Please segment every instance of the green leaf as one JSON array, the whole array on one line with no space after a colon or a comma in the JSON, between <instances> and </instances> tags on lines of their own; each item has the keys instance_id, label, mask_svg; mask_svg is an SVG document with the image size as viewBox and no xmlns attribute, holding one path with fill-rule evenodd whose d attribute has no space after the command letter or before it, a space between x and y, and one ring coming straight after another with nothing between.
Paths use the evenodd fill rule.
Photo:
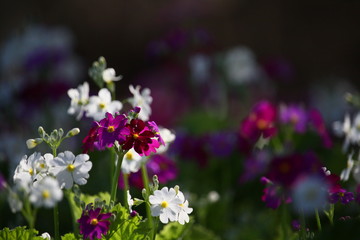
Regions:
<instances>
[{"instance_id":1,"label":"green leaf","mask_svg":"<svg viewBox=\"0 0 360 240\"><path fill-rule=\"evenodd\" d=\"M156 239L159 240L172 240L183 239L183 238L192 225L191 220L190 223L182 225L180 223L176 222L172 222L166 225L165 226L159 234L157 234Z\"/></svg>"},{"instance_id":2,"label":"green leaf","mask_svg":"<svg viewBox=\"0 0 360 240\"><path fill-rule=\"evenodd\" d=\"M150 230L148 227L147 222L144 222L140 216L131 217L127 209L119 204L118 204L113 207L112 212L116 212L116 218L114 222L110 226L109 234L107 235L105 239L118 240L150 240Z\"/></svg>"},{"instance_id":3,"label":"green leaf","mask_svg":"<svg viewBox=\"0 0 360 240\"><path fill-rule=\"evenodd\" d=\"M77 240L80 238L74 237L76 236L72 233L68 233L66 234L60 238L62 239L60 240Z\"/></svg>"},{"instance_id":4,"label":"green leaf","mask_svg":"<svg viewBox=\"0 0 360 240\"><path fill-rule=\"evenodd\" d=\"M86 205L90 203L94 203L96 199L98 199L105 200L108 204L110 201L110 194L106 192L100 192L99 194L95 195L91 195L81 194L80 196L80 200L84 202L85 204ZM81 216L82 212L82 208L78 206L75 202L74 197L75 194L72 192L68 193L70 194L69 200L73 210L75 219L79 219Z\"/></svg>"},{"instance_id":5,"label":"green leaf","mask_svg":"<svg viewBox=\"0 0 360 240\"><path fill-rule=\"evenodd\" d=\"M216 236L213 232L207 229L200 225L193 225L191 228L184 237L183 240L191 240L198 239L215 240L220 240L220 238Z\"/></svg>"},{"instance_id":6,"label":"green leaf","mask_svg":"<svg viewBox=\"0 0 360 240\"><path fill-rule=\"evenodd\" d=\"M1 230L0 231L0 239L3 240L14 240L25 239L23 240L29 239L33 235L32 240L43 240L43 238L36 236L38 233L38 231L34 229L26 229L26 227L20 226L13 229L5 228Z\"/></svg>"}]
</instances>

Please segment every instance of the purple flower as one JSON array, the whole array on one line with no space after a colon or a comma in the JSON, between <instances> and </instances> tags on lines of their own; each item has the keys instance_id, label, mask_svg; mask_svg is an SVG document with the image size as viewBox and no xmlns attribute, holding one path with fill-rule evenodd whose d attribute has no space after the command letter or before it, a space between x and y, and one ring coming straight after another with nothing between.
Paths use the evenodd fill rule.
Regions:
<instances>
[{"instance_id":1,"label":"purple flower","mask_svg":"<svg viewBox=\"0 0 360 240\"><path fill-rule=\"evenodd\" d=\"M334 204L340 201L343 205L347 204L355 199L354 196L355 195L351 192L348 192L344 189L340 189L335 192L330 193L329 199L330 203Z\"/></svg>"},{"instance_id":2,"label":"purple flower","mask_svg":"<svg viewBox=\"0 0 360 240\"><path fill-rule=\"evenodd\" d=\"M280 122L286 124L290 124L294 126L295 131L299 133L303 133L306 131L307 121L307 114L304 108L300 106L296 105L281 105L280 107L279 118Z\"/></svg>"},{"instance_id":3,"label":"purple flower","mask_svg":"<svg viewBox=\"0 0 360 240\"><path fill-rule=\"evenodd\" d=\"M301 227L300 222L297 220L293 220L291 224L294 231L300 231Z\"/></svg>"},{"instance_id":4,"label":"purple flower","mask_svg":"<svg viewBox=\"0 0 360 240\"><path fill-rule=\"evenodd\" d=\"M267 187L263 190L263 194L261 198L261 200L266 203L265 204L266 206L273 209L277 209L281 204L282 203L289 203L292 201L291 198L285 195L284 190L283 192L281 186L271 183L267 185Z\"/></svg>"},{"instance_id":5,"label":"purple flower","mask_svg":"<svg viewBox=\"0 0 360 240\"><path fill-rule=\"evenodd\" d=\"M269 153L266 151L258 151L251 155L252 156L246 158L244 162L244 169L239 181L241 183L247 182L252 180L265 172L266 168L268 165L270 158Z\"/></svg>"},{"instance_id":6,"label":"purple flower","mask_svg":"<svg viewBox=\"0 0 360 240\"><path fill-rule=\"evenodd\" d=\"M0 191L1 191L5 188L6 184L6 183L5 179L1 173L0 174Z\"/></svg>"},{"instance_id":7,"label":"purple flower","mask_svg":"<svg viewBox=\"0 0 360 240\"><path fill-rule=\"evenodd\" d=\"M130 132L125 126L127 122L127 118L123 115L118 115L114 117L111 113L106 113L106 117L99 122L98 125L99 125L98 132L98 141L100 150L102 150L106 148L106 147L111 148L116 140L121 144L125 141L125 135L129 134Z\"/></svg>"},{"instance_id":8,"label":"purple flower","mask_svg":"<svg viewBox=\"0 0 360 240\"><path fill-rule=\"evenodd\" d=\"M325 123L320 112L318 110L314 109L313 109L309 111L308 116L308 117L310 121L313 125L315 129L321 138L323 142L324 147L329 148L333 147L332 146L332 141L329 134L326 129Z\"/></svg>"},{"instance_id":9,"label":"purple flower","mask_svg":"<svg viewBox=\"0 0 360 240\"><path fill-rule=\"evenodd\" d=\"M111 216L111 213L101 213L101 208L99 208L93 209L93 208L92 204L88 204L83 212L81 216L77 221L80 225L80 234L82 234L84 239L91 239L89 240L97 239L101 239L102 235L106 235L109 229L110 221L108 220Z\"/></svg>"},{"instance_id":10,"label":"purple flower","mask_svg":"<svg viewBox=\"0 0 360 240\"><path fill-rule=\"evenodd\" d=\"M178 170L176 166L175 162L163 155L158 155L158 154L153 156L147 164L147 168L150 176L157 175L159 180L160 184L167 184L167 182L176 179L176 178L178 174Z\"/></svg>"}]
</instances>

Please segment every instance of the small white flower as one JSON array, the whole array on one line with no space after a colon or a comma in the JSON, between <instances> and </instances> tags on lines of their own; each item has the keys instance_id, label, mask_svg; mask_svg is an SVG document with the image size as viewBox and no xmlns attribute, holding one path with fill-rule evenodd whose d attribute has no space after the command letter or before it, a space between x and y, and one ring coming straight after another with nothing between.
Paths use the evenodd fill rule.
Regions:
<instances>
[{"instance_id":1,"label":"small white flower","mask_svg":"<svg viewBox=\"0 0 360 240\"><path fill-rule=\"evenodd\" d=\"M187 224L189 221L190 220L188 215L193 211L193 208L189 208L189 203L185 198L184 194L180 191L179 190L177 196L181 201L182 203L178 205L182 208L181 209L180 212L179 212L177 221L181 224L184 225L186 221Z\"/></svg>"},{"instance_id":2,"label":"small white flower","mask_svg":"<svg viewBox=\"0 0 360 240\"><path fill-rule=\"evenodd\" d=\"M69 89L67 93L68 93L68 95L71 99L71 104L68 110L68 114L72 115L76 115L76 120L80 120L83 115L85 110L85 106L88 104L89 98L89 84L86 82L84 82L83 85L79 85L77 89Z\"/></svg>"},{"instance_id":3,"label":"small white flower","mask_svg":"<svg viewBox=\"0 0 360 240\"><path fill-rule=\"evenodd\" d=\"M22 187L23 187L26 191L28 187L30 185L36 180L37 176L37 172L36 168L38 163L44 160L44 159L39 152L35 152L27 158L27 155L24 155L16 169L13 177L14 183Z\"/></svg>"},{"instance_id":4,"label":"small white flower","mask_svg":"<svg viewBox=\"0 0 360 240\"><path fill-rule=\"evenodd\" d=\"M89 104L86 107L86 116L88 117L92 117L95 121L99 121L105 117L105 113L108 112L112 114L114 114L122 109L122 105L123 106L121 102L116 100L112 101L110 91L106 88L104 88L99 90L98 96L91 96L89 100Z\"/></svg>"},{"instance_id":5,"label":"small white flower","mask_svg":"<svg viewBox=\"0 0 360 240\"><path fill-rule=\"evenodd\" d=\"M161 222L165 224L166 224L170 221L177 221L178 217L179 214L182 209L180 205L184 203L181 200L177 195L175 189L173 188L168 189L167 187L164 187L160 190L158 190L154 191L154 195L150 195L149 197L149 201L151 205L151 215L154 216L159 216Z\"/></svg>"},{"instance_id":6,"label":"small white flower","mask_svg":"<svg viewBox=\"0 0 360 240\"><path fill-rule=\"evenodd\" d=\"M26 142L26 144L28 149L31 149L35 147L43 141L41 138L37 138L35 139L28 139Z\"/></svg>"},{"instance_id":7,"label":"small white flower","mask_svg":"<svg viewBox=\"0 0 360 240\"><path fill-rule=\"evenodd\" d=\"M89 176L88 172L92 169L92 163L89 159L89 155L85 154L80 154L75 157L73 153L69 151L64 151L66 152L61 153L56 157L50 161L50 165L49 172L56 177L60 184L61 188L66 187L64 188L68 189L72 188L74 182L79 185L83 185L87 183L87 179Z\"/></svg>"},{"instance_id":8,"label":"small white flower","mask_svg":"<svg viewBox=\"0 0 360 240\"><path fill-rule=\"evenodd\" d=\"M132 84L129 87L130 92L133 94L133 98L129 98L129 102L132 106L133 107L140 107L141 109L138 118L144 121L147 121L152 112L151 109L150 104L152 103L153 99L150 94L151 92L149 88L145 88L140 92L140 86L136 86L136 88L134 88Z\"/></svg>"},{"instance_id":9,"label":"small white flower","mask_svg":"<svg viewBox=\"0 0 360 240\"><path fill-rule=\"evenodd\" d=\"M213 203L217 202L220 198L220 196L218 192L214 191L210 191L207 196L207 198L209 201L209 202Z\"/></svg>"},{"instance_id":10,"label":"small white flower","mask_svg":"<svg viewBox=\"0 0 360 240\"><path fill-rule=\"evenodd\" d=\"M23 208L23 204L21 200L19 198L18 194L14 191L10 190L8 196L8 201L10 208L13 214L14 213L19 212Z\"/></svg>"},{"instance_id":11,"label":"small white flower","mask_svg":"<svg viewBox=\"0 0 360 240\"><path fill-rule=\"evenodd\" d=\"M340 175L340 179L344 181L347 181L349 178L350 174L353 169L354 165L354 160L352 158L353 154L349 154L348 157L347 163L347 167L343 170L342 171Z\"/></svg>"},{"instance_id":12,"label":"small white flower","mask_svg":"<svg viewBox=\"0 0 360 240\"><path fill-rule=\"evenodd\" d=\"M160 135L163 140L165 144L166 145L160 145L160 146L157 150L157 154L159 154L163 153L167 151L170 143L172 143L175 139L176 138L175 134L170 131L169 129L161 127L159 127L159 131Z\"/></svg>"},{"instance_id":13,"label":"small white flower","mask_svg":"<svg viewBox=\"0 0 360 240\"><path fill-rule=\"evenodd\" d=\"M127 201L130 213L132 210L132 206L134 205L134 201L131 197L130 192L131 191L127 190Z\"/></svg>"},{"instance_id":14,"label":"small white flower","mask_svg":"<svg viewBox=\"0 0 360 240\"><path fill-rule=\"evenodd\" d=\"M63 193L61 189L57 180L51 177L47 176L37 183L32 189L29 198L30 202L31 202L37 207L41 207L43 206L47 208L50 208L55 206L55 204L61 200L63 196Z\"/></svg>"},{"instance_id":15,"label":"small white flower","mask_svg":"<svg viewBox=\"0 0 360 240\"><path fill-rule=\"evenodd\" d=\"M42 238L47 240L51 240L51 237L49 233L45 232L41 235Z\"/></svg>"},{"instance_id":16,"label":"small white flower","mask_svg":"<svg viewBox=\"0 0 360 240\"><path fill-rule=\"evenodd\" d=\"M109 83L114 81L118 81L122 79L122 78L121 74L120 76L116 76L115 70L112 68L109 68L105 69L102 73L102 77L104 81L104 82Z\"/></svg>"},{"instance_id":17,"label":"small white flower","mask_svg":"<svg viewBox=\"0 0 360 240\"><path fill-rule=\"evenodd\" d=\"M307 177L296 184L296 186L294 187L292 196L295 209L300 212L303 211L305 215L310 215L315 213L315 209L319 209L319 210L324 208L328 202L328 186L325 181L316 177Z\"/></svg>"},{"instance_id":18,"label":"small white flower","mask_svg":"<svg viewBox=\"0 0 360 240\"><path fill-rule=\"evenodd\" d=\"M136 172L141 168L142 160L143 158L132 148L124 155L121 167L124 174L130 174L131 172L135 173Z\"/></svg>"}]
</instances>

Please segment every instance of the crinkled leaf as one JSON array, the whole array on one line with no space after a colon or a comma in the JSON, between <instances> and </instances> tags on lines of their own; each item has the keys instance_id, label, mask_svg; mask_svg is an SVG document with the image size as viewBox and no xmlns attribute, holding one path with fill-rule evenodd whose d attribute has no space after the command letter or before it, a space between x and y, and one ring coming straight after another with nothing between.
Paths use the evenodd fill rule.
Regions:
<instances>
[{"instance_id":1,"label":"crinkled leaf","mask_svg":"<svg viewBox=\"0 0 360 240\"><path fill-rule=\"evenodd\" d=\"M186 234L183 239L184 240L204 239L209 240L220 240L220 238L216 236L213 232L207 229L200 225L193 225Z\"/></svg>"},{"instance_id":2,"label":"crinkled leaf","mask_svg":"<svg viewBox=\"0 0 360 240\"><path fill-rule=\"evenodd\" d=\"M5 228L1 230L0 231L0 239L9 240L29 239L30 239L30 236L33 235L32 240L43 240L43 238L36 236L38 233L38 231L34 229L26 229L26 227L24 226L20 226L13 229Z\"/></svg>"},{"instance_id":3,"label":"crinkled leaf","mask_svg":"<svg viewBox=\"0 0 360 240\"><path fill-rule=\"evenodd\" d=\"M144 222L140 216L131 217L127 209L119 204L118 204L113 207L112 212L116 212L116 218L114 222L110 225L110 229L106 239L117 240L150 240L150 230L147 225L147 222Z\"/></svg>"},{"instance_id":4,"label":"crinkled leaf","mask_svg":"<svg viewBox=\"0 0 360 240\"><path fill-rule=\"evenodd\" d=\"M190 223L189 223L182 225L180 223L176 222L172 222L164 226L164 227L158 235L157 233L156 239L159 240L174 240L183 239L183 238L187 233L190 228L191 230L192 222L191 220Z\"/></svg>"}]
</instances>

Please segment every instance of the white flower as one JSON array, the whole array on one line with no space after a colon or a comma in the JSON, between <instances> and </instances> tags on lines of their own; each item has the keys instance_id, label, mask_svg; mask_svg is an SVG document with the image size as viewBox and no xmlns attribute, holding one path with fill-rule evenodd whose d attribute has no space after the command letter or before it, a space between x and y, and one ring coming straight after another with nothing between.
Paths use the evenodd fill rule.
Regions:
<instances>
[{"instance_id":1,"label":"white flower","mask_svg":"<svg viewBox=\"0 0 360 240\"><path fill-rule=\"evenodd\" d=\"M340 179L344 181L347 181L349 178L350 174L353 169L354 165L354 160L352 158L353 154L349 154L348 157L347 163L347 167L343 170L342 171L340 175Z\"/></svg>"},{"instance_id":2,"label":"white flower","mask_svg":"<svg viewBox=\"0 0 360 240\"><path fill-rule=\"evenodd\" d=\"M320 210L324 208L328 202L328 186L325 181L316 177L307 177L296 184L293 190L293 194L292 194L294 206L296 210L300 212L303 211L303 213L307 215L314 214L316 209Z\"/></svg>"},{"instance_id":3,"label":"white flower","mask_svg":"<svg viewBox=\"0 0 360 240\"><path fill-rule=\"evenodd\" d=\"M213 203L217 202L220 198L220 196L218 192L214 191L210 191L207 196L207 198L209 201L209 202Z\"/></svg>"},{"instance_id":4,"label":"white flower","mask_svg":"<svg viewBox=\"0 0 360 240\"><path fill-rule=\"evenodd\" d=\"M89 84L86 82L84 82L83 85L79 85L77 89L69 89L67 93L68 93L68 95L71 99L71 104L68 110L68 114L72 115L76 115L76 120L80 120L84 113L86 105L88 104L89 100Z\"/></svg>"},{"instance_id":5,"label":"white flower","mask_svg":"<svg viewBox=\"0 0 360 240\"><path fill-rule=\"evenodd\" d=\"M102 77L104 81L104 82L109 83L114 81L118 81L122 79L122 78L121 74L120 76L116 76L115 70L112 68L109 68L105 69L102 73Z\"/></svg>"},{"instance_id":6,"label":"white flower","mask_svg":"<svg viewBox=\"0 0 360 240\"><path fill-rule=\"evenodd\" d=\"M225 56L224 62L225 72L229 80L234 83L242 84L247 83L258 80L262 74L253 53L249 48L240 46L232 49L227 52Z\"/></svg>"},{"instance_id":7,"label":"white flower","mask_svg":"<svg viewBox=\"0 0 360 240\"><path fill-rule=\"evenodd\" d=\"M182 203L179 205L181 208L180 212L179 212L177 221L182 225L189 222L189 220L190 220L188 215L193 211L193 208L189 208L189 203L185 198L184 194L180 191L178 191L177 197L180 199Z\"/></svg>"},{"instance_id":8,"label":"white flower","mask_svg":"<svg viewBox=\"0 0 360 240\"><path fill-rule=\"evenodd\" d=\"M43 206L47 208L50 208L55 206L55 204L61 200L63 196L63 193L61 189L57 180L51 177L47 176L37 183L32 189L29 198L30 202L31 202L37 207L41 207Z\"/></svg>"},{"instance_id":9,"label":"white flower","mask_svg":"<svg viewBox=\"0 0 360 240\"><path fill-rule=\"evenodd\" d=\"M92 169L92 163L89 159L89 155L85 154L80 154L75 157L73 153L69 151L64 151L66 152L61 153L56 157L50 161L50 167L49 172L56 177L60 184L61 188L66 187L64 188L68 189L72 188L74 182L79 185L83 185L87 183L87 179L89 176L88 172Z\"/></svg>"},{"instance_id":10,"label":"white flower","mask_svg":"<svg viewBox=\"0 0 360 240\"><path fill-rule=\"evenodd\" d=\"M108 112L112 114L114 114L122 109L122 105L123 106L121 102L116 100L112 101L110 91L106 88L104 88L99 90L98 96L91 96L89 100L89 104L86 107L86 116L88 117L92 117L95 121L99 121L105 117L105 113Z\"/></svg>"},{"instance_id":11,"label":"white flower","mask_svg":"<svg viewBox=\"0 0 360 240\"><path fill-rule=\"evenodd\" d=\"M31 185L36 180L37 176L37 172L36 167L38 163L44 160L44 159L39 152L35 152L27 158L27 155L24 155L16 169L13 177L14 183L27 190L28 186Z\"/></svg>"},{"instance_id":12,"label":"white flower","mask_svg":"<svg viewBox=\"0 0 360 240\"><path fill-rule=\"evenodd\" d=\"M168 129L167 128L159 127L159 131L160 135L163 140L165 144L166 145L160 145L160 146L157 150L157 154L160 154L166 152L168 148L170 143L171 143L175 140L176 136Z\"/></svg>"},{"instance_id":13,"label":"white flower","mask_svg":"<svg viewBox=\"0 0 360 240\"><path fill-rule=\"evenodd\" d=\"M129 99L129 103L134 107L139 107L142 109L141 110L138 117L143 121L147 121L148 120L150 115L151 115L151 109L150 104L152 103L153 99L150 95L151 92L149 88L145 88L140 92L140 86L136 86L136 88L134 88L132 84L129 87L130 92L133 94L133 97Z\"/></svg>"},{"instance_id":14,"label":"white flower","mask_svg":"<svg viewBox=\"0 0 360 240\"><path fill-rule=\"evenodd\" d=\"M142 159L144 159L132 148L124 155L121 167L124 174L130 174L131 172L135 173L136 172L140 169L142 163Z\"/></svg>"},{"instance_id":15,"label":"white flower","mask_svg":"<svg viewBox=\"0 0 360 240\"><path fill-rule=\"evenodd\" d=\"M19 212L23 208L23 204L21 200L19 198L18 194L14 191L10 190L8 196L8 201L10 208L13 214L14 213Z\"/></svg>"},{"instance_id":16,"label":"white flower","mask_svg":"<svg viewBox=\"0 0 360 240\"><path fill-rule=\"evenodd\" d=\"M184 204L181 200L177 195L175 189L173 188L168 189L167 187L164 187L160 190L158 190L154 191L154 195L150 195L149 197L149 201L151 205L151 215L154 216L159 216L161 222L165 224L166 224L170 221L177 221L178 217L178 215L182 209L181 210L180 204Z\"/></svg>"},{"instance_id":17,"label":"white flower","mask_svg":"<svg viewBox=\"0 0 360 240\"><path fill-rule=\"evenodd\" d=\"M134 205L134 201L131 197L130 192L131 191L127 190L127 201L130 213L132 210L132 206Z\"/></svg>"},{"instance_id":18,"label":"white flower","mask_svg":"<svg viewBox=\"0 0 360 240\"><path fill-rule=\"evenodd\" d=\"M49 233L45 232L41 235L42 238L47 240L51 240L51 237Z\"/></svg>"}]
</instances>

